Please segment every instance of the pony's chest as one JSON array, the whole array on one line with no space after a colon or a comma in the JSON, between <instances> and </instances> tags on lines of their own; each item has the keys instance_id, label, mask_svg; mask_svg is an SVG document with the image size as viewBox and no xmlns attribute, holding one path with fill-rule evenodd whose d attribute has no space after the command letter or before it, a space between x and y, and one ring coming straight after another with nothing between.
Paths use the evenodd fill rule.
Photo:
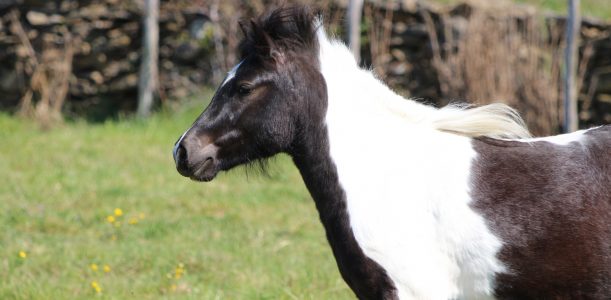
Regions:
<instances>
[{"instance_id":1,"label":"pony's chest","mask_svg":"<svg viewBox=\"0 0 611 300\"><path fill-rule=\"evenodd\" d=\"M364 145L350 153L349 149L357 146L343 148L331 142L331 151L337 170L340 184L344 190L350 223L355 238L365 254L380 265L394 282L401 297L409 299L446 299L470 296L483 297L491 293L494 274L504 269L495 256L502 244L488 229L483 218L470 208L469 186L471 162L474 155L469 148L455 146L453 159L443 158L436 150L426 151L415 151L409 147L409 143L399 143L379 153L375 148Z\"/></svg>"}]
</instances>

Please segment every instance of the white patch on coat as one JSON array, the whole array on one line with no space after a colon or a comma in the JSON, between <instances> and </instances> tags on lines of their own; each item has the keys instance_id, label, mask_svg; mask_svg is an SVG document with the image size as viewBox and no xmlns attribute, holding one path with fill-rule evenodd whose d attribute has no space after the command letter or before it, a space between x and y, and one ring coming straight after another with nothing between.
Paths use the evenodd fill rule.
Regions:
<instances>
[{"instance_id":1,"label":"white patch on coat","mask_svg":"<svg viewBox=\"0 0 611 300\"><path fill-rule=\"evenodd\" d=\"M228 73L224 81L222 82L221 87L223 86L235 77L236 73L240 66L244 61L245 60L242 60L231 69Z\"/></svg>"},{"instance_id":2,"label":"white patch on coat","mask_svg":"<svg viewBox=\"0 0 611 300\"><path fill-rule=\"evenodd\" d=\"M573 142L581 143L585 133L591 130L598 128L598 127L588 129L584 130L580 130L570 133L557 135L553 136L533 138L529 139L521 139L517 141L530 143L531 142L536 142L543 141L548 142L559 145L567 145Z\"/></svg>"},{"instance_id":3,"label":"white patch on coat","mask_svg":"<svg viewBox=\"0 0 611 300\"><path fill-rule=\"evenodd\" d=\"M486 226L484 218L470 208L470 169L476 154L468 137L441 131L435 128L426 120L436 109L403 98L393 92L370 72L359 68L349 51L343 44L328 40L323 30L319 29L321 71L326 81L328 92L328 108L326 119L329 135L331 156L337 168L340 183L346 193L350 222L355 238L366 255L378 263L387 273L395 285L400 299L492 299L495 274L506 271L496 256L502 245Z\"/></svg>"}]
</instances>

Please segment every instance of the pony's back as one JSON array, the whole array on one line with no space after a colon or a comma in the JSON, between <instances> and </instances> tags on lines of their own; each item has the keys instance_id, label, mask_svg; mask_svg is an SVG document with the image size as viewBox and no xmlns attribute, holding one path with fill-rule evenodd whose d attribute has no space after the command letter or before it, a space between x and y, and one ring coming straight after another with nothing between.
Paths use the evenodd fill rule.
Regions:
<instances>
[{"instance_id":1,"label":"pony's back","mask_svg":"<svg viewBox=\"0 0 611 300\"><path fill-rule=\"evenodd\" d=\"M484 138L475 139L473 143L478 155L473 168L473 206L484 215L494 233L502 239L504 246L498 256L507 265L509 272L497 276L497 293L501 298L520 299L546 299L553 295L565 299L606 299L611 293L611 151L611 125L586 131L575 141L561 145L544 141L529 142L507 141Z\"/></svg>"}]
</instances>

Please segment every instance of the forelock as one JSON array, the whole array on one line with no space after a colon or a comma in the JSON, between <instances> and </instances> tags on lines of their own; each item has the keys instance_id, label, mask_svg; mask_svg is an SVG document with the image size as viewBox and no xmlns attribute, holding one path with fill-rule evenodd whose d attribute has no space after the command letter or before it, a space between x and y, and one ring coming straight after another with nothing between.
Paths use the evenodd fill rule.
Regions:
<instances>
[{"instance_id":1,"label":"forelock","mask_svg":"<svg viewBox=\"0 0 611 300\"><path fill-rule=\"evenodd\" d=\"M294 6L282 7L273 9L262 15L258 18L247 23L243 22L242 25L245 36L240 45L240 51L242 59L250 55L266 55L270 48L271 43L276 50L286 53L288 52L297 53L311 53L315 56L318 50L318 43L316 35L317 28L316 15L307 6L295 5Z\"/></svg>"}]
</instances>

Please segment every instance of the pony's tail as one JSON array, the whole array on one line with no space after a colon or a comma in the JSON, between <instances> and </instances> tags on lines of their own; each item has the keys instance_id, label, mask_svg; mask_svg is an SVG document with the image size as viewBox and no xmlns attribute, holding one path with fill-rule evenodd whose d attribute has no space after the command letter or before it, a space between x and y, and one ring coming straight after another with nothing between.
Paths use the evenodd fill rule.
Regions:
<instances>
[{"instance_id":1,"label":"pony's tail","mask_svg":"<svg viewBox=\"0 0 611 300\"><path fill-rule=\"evenodd\" d=\"M525 123L517 111L507 105L499 103L484 105L486 106L473 107L466 105L460 105L452 104L438 110L432 121L433 126L439 130L458 134L470 137L476 137L485 136L495 138L513 139L530 138L531 135Z\"/></svg>"}]
</instances>

